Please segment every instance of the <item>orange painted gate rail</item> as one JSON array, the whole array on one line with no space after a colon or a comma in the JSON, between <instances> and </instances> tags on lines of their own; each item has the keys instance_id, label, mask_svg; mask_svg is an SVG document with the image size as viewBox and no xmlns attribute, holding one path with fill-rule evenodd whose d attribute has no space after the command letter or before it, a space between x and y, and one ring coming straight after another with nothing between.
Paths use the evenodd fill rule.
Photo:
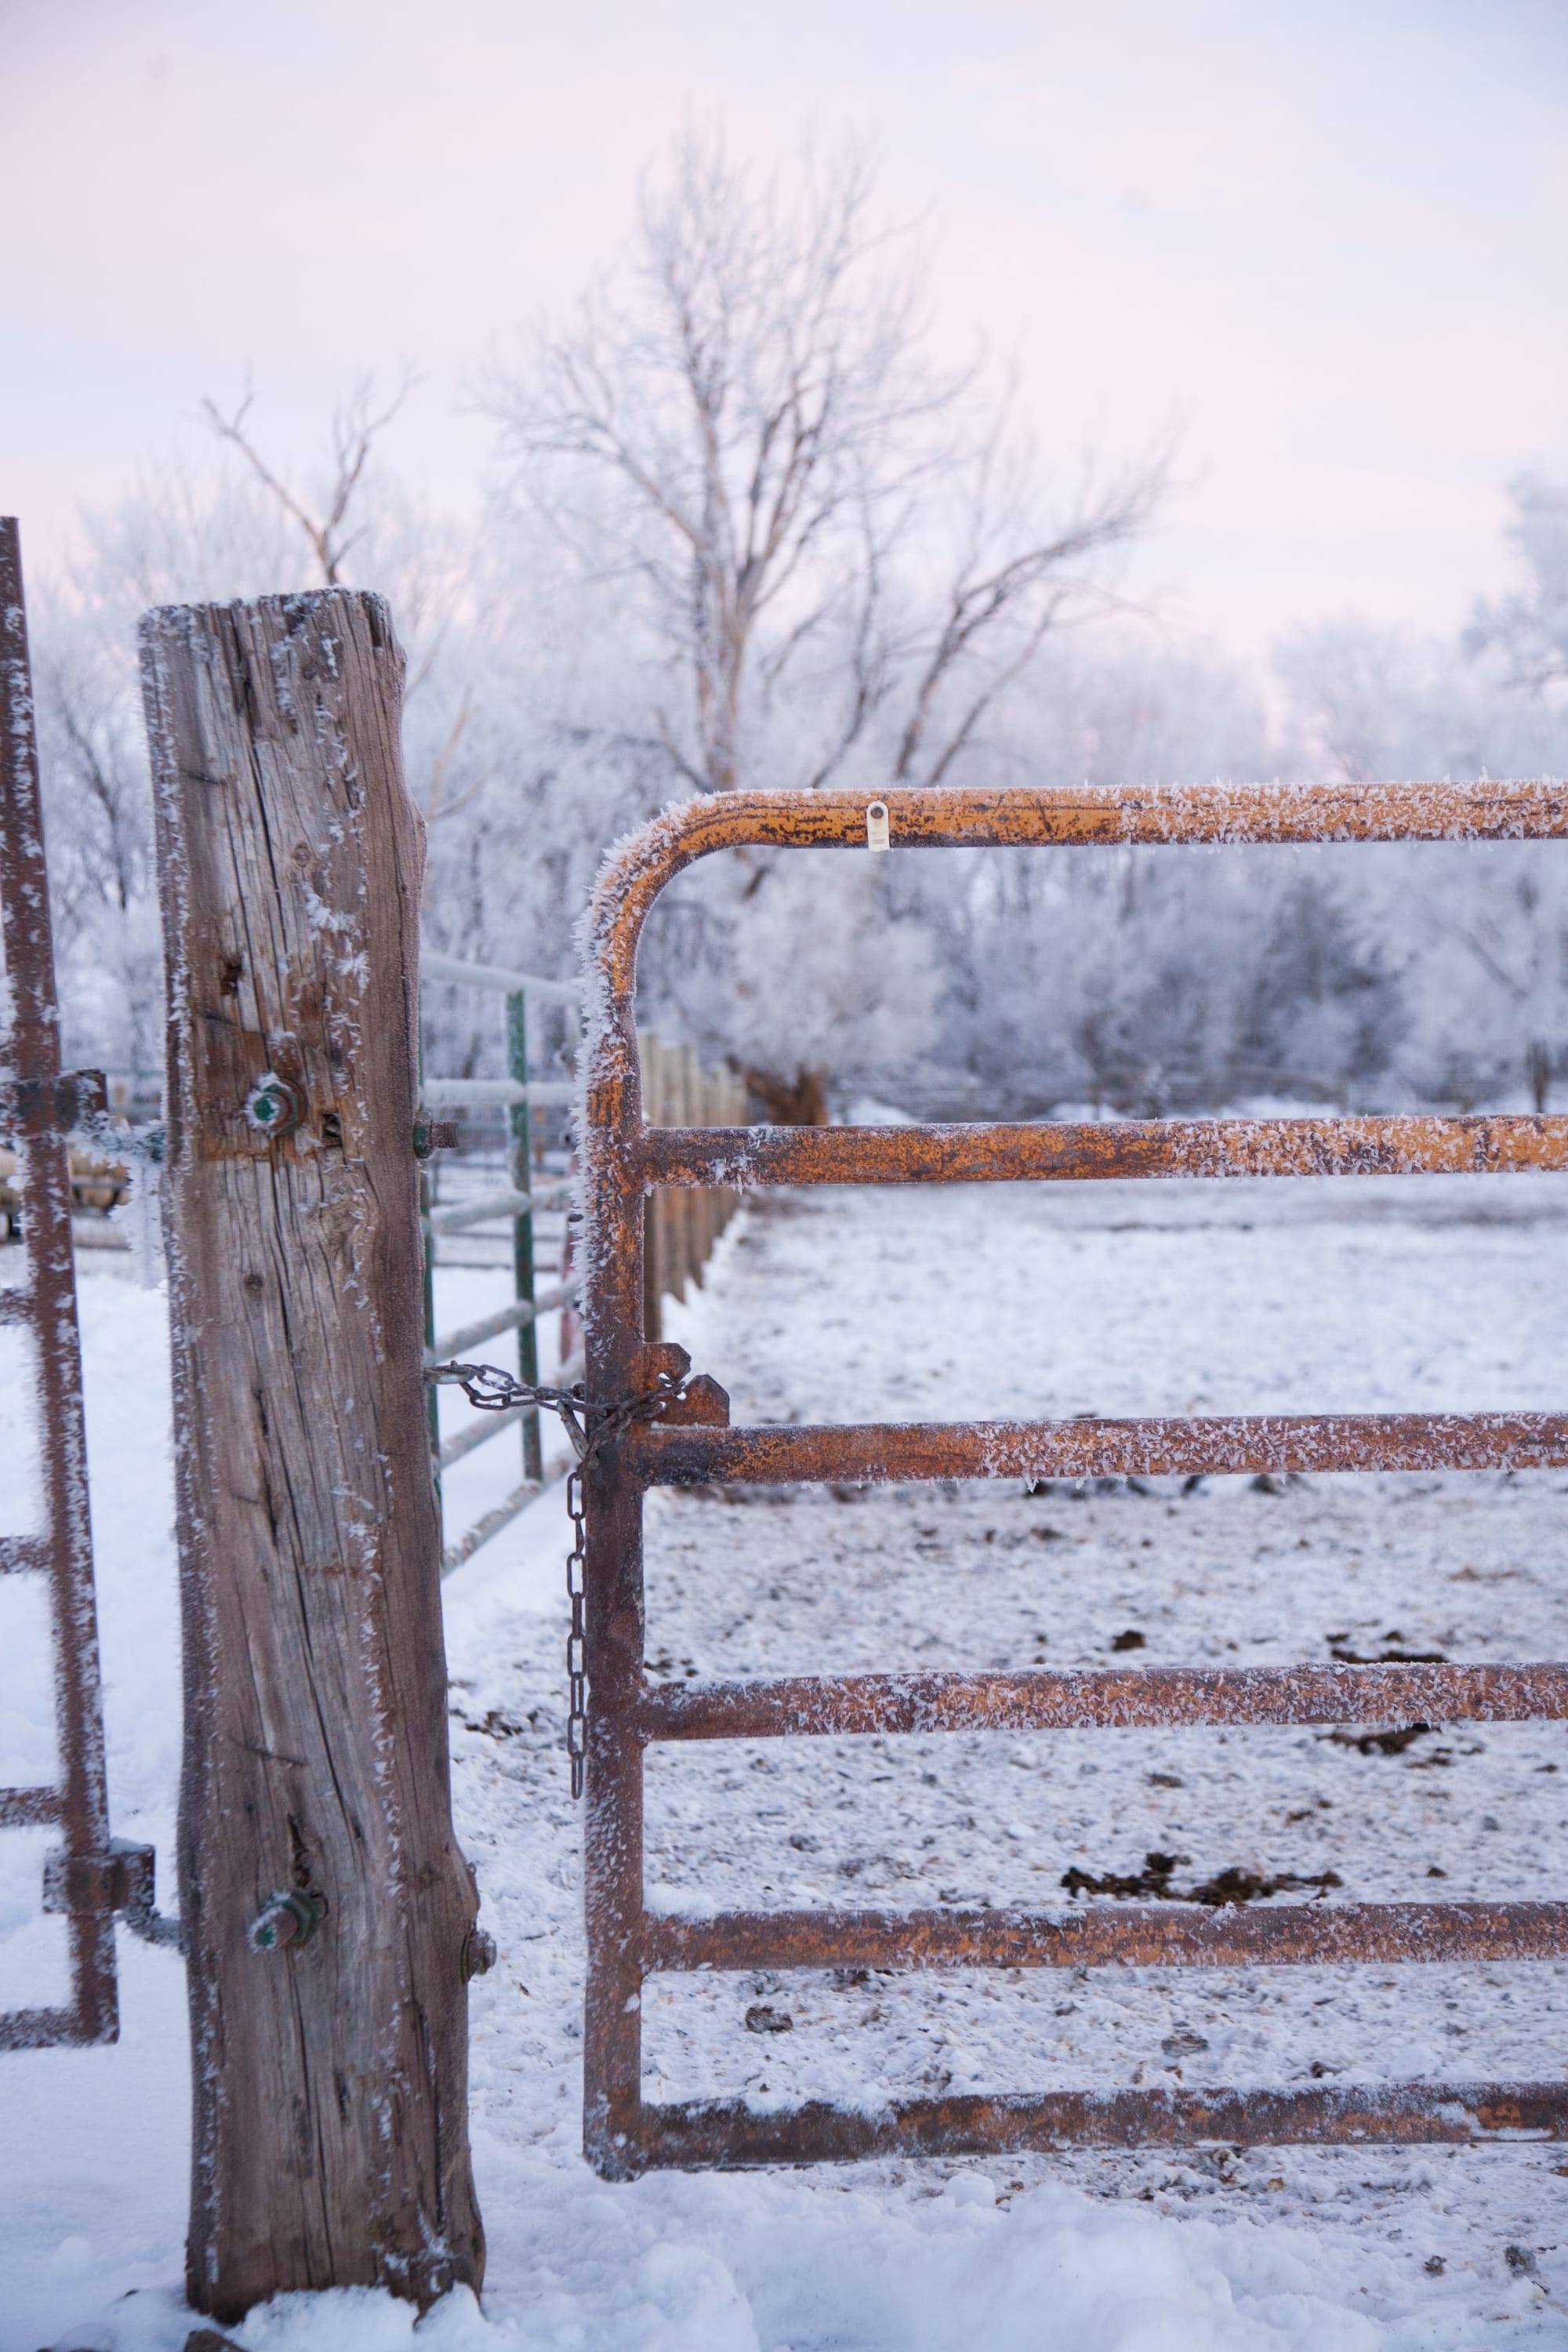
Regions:
<instances>
[{"instance_id":1,"label":"orange painted gate rail","mask_svg":"<svg viewBox=\"0 0 1568 2352\"><path fill-rule=\"evenodd\" d=\"M658 1971L1109 1965L1171 1966L1542 1959L1568 1955L1568 1904L1545 1902L1315 1904L1204 1914L1165 1903L1076 1911L755 1911L688 1921L648 1914L643 1895L643 1754L649 1741L937 1731L1560 1718L1568 1714L1568 1664L1408 1664L900 1674L649 1685L644 1674L643 1493L656 1485L1079 1477L1120 1475L1524 1469L1568 1465L1568 1412L1237 1417L910 1425L730 1427L723 1391L643 1335L643 1203L653 1186L1491 1171L1568 1167L1568 1118L1552 1117L1310 1118L816 1129L647 1128L642 1121L633 1006L637 935L658 890L695 857L739 845L867 850L868 805L851 794L726 794L661 816L626 845L595 894L586 1160L589 1252L584 1298L589 1400L668 1392L655 1417L619 1425L584 1463L587 1722L585 2147L603 2175L626 2178L647 2167L759 2164L897 2152L1001 2152L1072 2143L1417 2141L1565 2137L1568 2084L1458 2082L1248 2089L1151 2088L905 2099L866 2112L811 2103L776 2113L730 2099L648 2105L641 2096L640 2007L644 1979ZM893 846L1540 839L1568 836L1568 790L1542 784L1491 783L889 793Z\"/></svg>"}]
</instances>

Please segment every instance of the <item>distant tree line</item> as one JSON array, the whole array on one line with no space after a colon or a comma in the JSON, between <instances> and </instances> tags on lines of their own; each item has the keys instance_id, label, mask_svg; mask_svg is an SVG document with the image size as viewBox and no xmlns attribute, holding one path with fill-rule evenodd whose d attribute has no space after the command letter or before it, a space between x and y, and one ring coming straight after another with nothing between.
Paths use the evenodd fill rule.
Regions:
<instances>
[{"instance_id":1,"label":"distant tree line","mask_svg":"<svg viewBox=\"0 0 1568 2352\"><path fill-rule=\"evenodd\" d=\"M788 185L760 182L710 138L686 140L649 182L625 258L566 322L539 330L481 388L497 425L498 475L471 518L435 513L401 486L384 453L410 383L358 385L332 421L322 467L298 481L269 456L255 403L207 407L208 456L155 471L117 506L84 516L73 561L36 593L41 727L69 1052L120 1067L157 1066L161 992L133 624L147 605L351 582L388 594L409 656L407 768L429 829L428 939L454 954L570 971L574 925L605 847L669 798L748 787L1112 783L1562 774L1568 767L1568 492L1540 478L1512 487L1516 585L1449 644L1338 616L1279 645L1267 677L1215 649L1178 645L1121 595L1120 560L1166 494L1169 452L1067 471L1048 465L983 367L943 371L930 360L917 249L878 225L872 172L860 152L806 158ZM1270 1097L1353 1105L1545 1103L1568 1081L1568 847L1368 849L742 856L692 868L651 919L640 978L649 1021L745 1070L778 1116L870 1092L919 1111L1030 1114L1082 1103L1149 1114ZM487 1067L489 1026L455 995L432 1009L444 1068Z\"/></svg>"}]
</instances>

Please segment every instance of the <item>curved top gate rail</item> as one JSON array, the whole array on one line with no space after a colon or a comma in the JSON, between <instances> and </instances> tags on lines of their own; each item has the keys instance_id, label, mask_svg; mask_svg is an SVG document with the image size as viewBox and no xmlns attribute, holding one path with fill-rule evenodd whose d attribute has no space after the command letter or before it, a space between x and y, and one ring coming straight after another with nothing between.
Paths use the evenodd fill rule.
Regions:
<instances>
[{"instance_id":1,"label":"curved top gate rail","mask_svg":"<svg viewBox=\"0 0 1568 2352\"><path fill-rule=\"evenodd\" d=\"M1110 1176L1472 1172L1562 1166L1568 1153L1568 1118L1535 1116L1121 1121L1109 1125L983 1123L878 1129L644 1129L633 1013L637 943L656 897L677 874L700 857L734 846L868 850L868 803L851 793L739 793L696 801L658 816L624 844L600 878L590 910L585 1171L595 1278L586 1318L589 1381L616 1380L636 1344L632 1269L607 1249L613 1226L647 1185L910 1181ZM887 793L889 847L1238 845L1423 841L1474 842L1568 838L1568 783L1519 782L1206 785L1161 789L916 790Z\"/></svg>"},{"instance_id":2,"label":"curved top gate rail","mask_svg":"<svg viewBox=\"0 0 1568 2352\"><path fill-rule=\"evenodd\" d=\"M1568 1904L1537 1901L1299 1905L1194 1919L1178 1905L1091 1906L1073 1913L752 1911L690 1920L649 1914L642 1883L642 1754L649 1740L1121 1726L1378 1722L1395 1713L1479 1721L1568 1717L1568 1665L1413 1664L861 1675L649 1685L643 1670L642 1496L648 1486L1284 1471L1507 1469L1568 1465L1568 1412L1329 1415L731 1428L723 1391L642 1333L644 1198L657 1185L1489 1171L1568 1167L1568 1117L1333 1118L807 1129L648 1129L642 1119L633 1012L637 937L659 889L695 858L733 845L839 848L1547 839L1568 837L1568 785L1516 782L1116 790L902 792L870 803L846 793L719 795L665 814L623 845L599 881L590 916L588 1090L583 1139L588 1222L584 1310L589 1409L601 1431L584 1464L585 1629L571 1643L573 1675L587 1672L585 2147L602 2173L621 2178L647 2166L786 2162L879 2152L994 2152L1076 2141L1454 2140L1568 2136L1568 2086L1561 2083L1333 2084L1295 2090L1149 2089L901 2100L874 2112L812 2105L763 2113L723 2099L647 2106L641 2094L640 2009L643 1980L657 1970L814 1968L1521 1959L1568 1955Z\"/></svg>"}]
</instances>

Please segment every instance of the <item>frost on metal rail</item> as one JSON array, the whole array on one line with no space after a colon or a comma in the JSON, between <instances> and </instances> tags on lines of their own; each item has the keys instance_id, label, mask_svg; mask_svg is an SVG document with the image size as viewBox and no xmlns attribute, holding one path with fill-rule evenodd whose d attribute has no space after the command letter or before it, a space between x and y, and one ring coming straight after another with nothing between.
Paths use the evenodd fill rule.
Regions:
<instances>
[{"instance_id":1,"label":"frost on metal rail","mask_svg":"<svg viewBox=\"0 0 1568 2352\"><path fill-rule=\"evenodd\" d=\"M760 2113L740 2100L645 2105L641 2088L640 1993L655 1971L871 1966L880 1969L1535 1959L1568 1955L1568 1905L1535 1901L1310 1905L1194 1918L1174 1905L1045 1912L750 1911L685 1922L650 1914L644 1900L643 1755L648 1741L1102 1726L1342 1723L1406 1713L1479 1720L1568 1717L1568 1665L1555 1664L1107 1670L794 1677L650 1687L644 1674L643 1496L654 1485L906 1480L1184 1472L1548 1467L1568 1465L1568 1413L1236 1417L976 1424L730 1427L722 1391L700 1380L656 1418L629 1424L586 1465L587 1728L585 2150L602 2174L626 2178L649 2166L739 2165L900 2152L998 2152L1072 2144L1481 2139L1568 2136L1568 2085L1559 2082L1426 2082L1275 2090L1152 2088L910 2099L853 2112L816 2103ZM866 850L867 803L842 793L719 795L666 814L626 844L601 877L589 921L592 1034L584 1150L587 1209L586 1370L591 1402L654 1390L685 1367L680 1351L647 1343L642 1328L644 1202L654 1186L1463 1171L1568 1167L1568 1119L1554 1117L1221 1119L1085 1126L921 1126L866 1129L677 1129L644 1126L632 1009L638 932L659 889L696 857L738 845ZM1559 838L1568 836L1568 788L1527 782L1126 790L892 792L885 803L892 847Z\"/></svg>"},{"instance_id":2,"label":"frost on metal rail","mask_svg":"<svg viewBox=\"0 0 1568 2352\"><path fill-rule=\"evenodd\" d=\"M0 2013L0 2049L113 2041L118 2031L113 1912L152 1913L151 1851L115 1845L109 1830L70 1215L71 1193L67 1133L105 1101L101 1074L62 1074L18 535L14 519L0 519L0 939L4 940L5 1025L0 1031L0 1131L15 1144L26 1260L20 1281L0 1287L0 1325L28 1335L38 1434L38 1524L26 1535L0 1536L0 1574L42 1579L48 1587L58 1779L48 1785L0 1788L0 1828L48 1827L59 1835L45 1864L44 1906L67 1917L70 1975L68 2001Z\"/></svg>"}]
</instances>

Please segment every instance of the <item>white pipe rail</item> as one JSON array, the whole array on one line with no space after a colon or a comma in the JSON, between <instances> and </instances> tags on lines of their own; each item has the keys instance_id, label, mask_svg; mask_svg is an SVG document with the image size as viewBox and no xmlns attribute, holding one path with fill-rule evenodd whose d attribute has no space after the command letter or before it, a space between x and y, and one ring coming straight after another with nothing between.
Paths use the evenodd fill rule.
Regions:
<instances>
[{"instance_id":1,"label":"white pipe rail","mask_svg":"<svg viewBox=\"0 0 1568 2352\"><path fill-rule=\"evenodd\" d=\"M546 1288L533 1301L516 1300L487 1316L439 1337L425 1352L427 1367L465 1355L468 1349L514 1328L520 1328L541 1315L570 1303L579 1291L581 1276Z\"/></svg>"},{"instance_id":2,"label":"white pipe rail","mask_svg":"<svg viewBox=\"0 0 1568 2352\"><path fill-rule=\"evenodd\" d=\"M472 1425L455 1436L442 1442L437 1461L441 1469L445 1470L506 1429L518 1423L532 1407L519 1405L498 1412L485 1413Z\"/></svg>"},{"instance_id":3,"label":"white pipe rail","mask_svg":"<svg viewBox=\"0 0 1568 2352\"><path fill-rule=\"evenodd\" d=\"M552 1003L581 1006L584 993L581 983L549 981L539 977L488 965L468 963L443 955L423 952L420 961L420 973L424 980L480 988L509 995L523 993L542 1003Z\"/></svg>"},{"instance_id":4,"label":"white pipe rail","mask_svg":"<svg viewBox=\"0 0 1568 2352\"><path fill-rule=\"evenodd\" d=\"M559 1205L570 1194L571 1183L564 1181L525 1193L509 1188L465 1203L457 1203L430 1212L428 1223L434 1234L452 1234L502 1217L515 1219Z\"/></svg>"},{"instance_id":5,"label":"white pipe rail","mask_svg":"<svg viewBox=\"0 0 1568 2352\"><path fill-rule=\"evenodd\" d=\"M458 1541L443 1549L442 1577L448 1576L514 1518L544 1490L541 1483L526 1478L500 1503L471 1525Z\"/></svg>"},{"instance_id":6,"label":"white pipe rail","mask_svg":"<svg viewBox=\"0 0 1568 2352\"><path fill-rule=\"evenodd\" d=\"M580 1026L585 1001L582 985L427 953L421 960L421 982L484 990L507 998L508 1059L513 1075L506 1079L425 1078L420 1099L427 1108L492 1107L509 1110L574 1107L578 1089L572 1080L531 1080L526 1027L518 1016L540 1004L568 1006ZM527 1137L527 1123L513 1117L513 1182L504 1190L426 1213L429 1242L506 1217L517 1222L519 1288L532 1286L531 1226L524 1221L571 1198L570 1181L534 1186L518 1136ZM574 1300L580 1283L570 1279L443 1336L435 1336L428 1287L426 1365L448 1360L512 1329L521 1332L521 1359L525 1373L533 1361L531 1330L541 1315ZM524 1434L524 1482L443 1552L443 1574L448 1574L506 1525L541 1491L536 1412ZM504 1412L481 1414L476 1424L435 1446L438 1470L449 1468L506 1428L530 1419L531 1408L517 1407Z\"/></svg>"},{"instance_id":7,"label":"white pipe rail","mask_svg":"<svg viewBox=\"0 0 1568 2352\"><path fill-rule=\"evenodd\" d=\"M569 1080L522 1083L510 1079L453 1078L425 1078L421 1089L422 1101L430 1108L472 1105L569 1107L576 1100L577 1087Z\"/></svg>"}]
</instances>

